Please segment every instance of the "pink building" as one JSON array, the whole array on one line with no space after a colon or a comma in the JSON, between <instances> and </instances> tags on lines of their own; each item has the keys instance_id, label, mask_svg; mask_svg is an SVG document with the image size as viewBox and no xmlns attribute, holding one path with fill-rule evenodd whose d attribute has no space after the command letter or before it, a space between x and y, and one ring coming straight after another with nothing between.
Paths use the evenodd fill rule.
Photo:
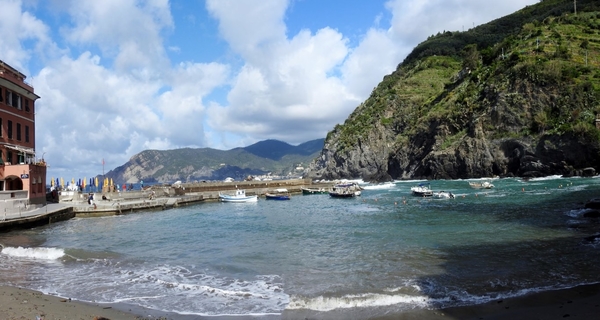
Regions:
<instances>
[{"instance_id":1,"label":"pink building","mask_svg":"<svg viewBox=\"0 0 600 320\"><path fill-rule=\"evenodd\" d=\"M43 160L37 160L35 152L35 101L40 97L35 94L32 86L25 81L26 76L17 70L0 60L0 200L18 200L25 201L31 204L41 204L46 202L46 164Z\"/></svg>"}]
</instances>

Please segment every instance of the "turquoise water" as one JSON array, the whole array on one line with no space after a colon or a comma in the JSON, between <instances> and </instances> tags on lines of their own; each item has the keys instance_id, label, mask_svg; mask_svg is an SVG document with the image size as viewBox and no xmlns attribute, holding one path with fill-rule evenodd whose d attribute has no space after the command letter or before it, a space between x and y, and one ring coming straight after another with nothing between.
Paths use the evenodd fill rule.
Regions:
<instances>
[{"instance_id":1,"label":"turquoise water","mask_svg":"<svg viewBox=\"0 0 600 320\"><path fill-rule=\"evenodd\" d=\"M432 190L452 191L456 199L427 199L412 197L409 190L417 181L365 186L362 196L349 199L331 198L327 195L293 195L290 201L259 201L255 203L225 203L211 202L163 211L154 211L99 218L79 218L35 229L0 234L0 242L5 246L0 255L0 283L25 287L79 300L126 304L187 315L215 316L222 315L256 315L290 318L308 311L315 317L361 318L392 313L415 308L429 308L474 304L525 293L599 282L600 245L582 239L600 232L597 221L581 217L583 205L589 199L600 197L600 178L549 178L526 181L515 179L495 179L491 190L472 189L466 181L431 181Z\"/></svg>"}]
</instances>

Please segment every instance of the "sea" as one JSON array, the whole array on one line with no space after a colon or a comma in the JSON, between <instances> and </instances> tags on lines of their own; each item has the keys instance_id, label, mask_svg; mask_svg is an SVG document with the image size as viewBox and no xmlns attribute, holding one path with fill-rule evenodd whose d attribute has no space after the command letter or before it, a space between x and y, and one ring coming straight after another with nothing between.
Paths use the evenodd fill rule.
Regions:
<instances>
[{"instance_id":1,"label":"sea","mask_svg":"<svg viewBox=\"0 0 600 320\"><path fill-rule=\"evenodd\" d=\"M167 313L174 319L234 318L239 319L293 319L298 318L363 319L398 314L412 310L474 305L500 299L600 282L600 242L589 238L600 233L600 220L583 216L585 202L600 197L600 178L565 178L554 176L527 180L516 178L490 179L493 189L474 189L468 183L488 180L397 181L381 184L361 183L363 195L353 198L331 198L328 194L293 195L289 201L260 200L253 203L206 202L162 211L144 211L115 216L73 219L32 229L0 233L0 284L37 290L49 294L81 301L105 303L158 315ZM429 183L432 190L453 192L455 199L420 198L411 195L410 188L420 183Z\"/></svg>"}]
</instances>

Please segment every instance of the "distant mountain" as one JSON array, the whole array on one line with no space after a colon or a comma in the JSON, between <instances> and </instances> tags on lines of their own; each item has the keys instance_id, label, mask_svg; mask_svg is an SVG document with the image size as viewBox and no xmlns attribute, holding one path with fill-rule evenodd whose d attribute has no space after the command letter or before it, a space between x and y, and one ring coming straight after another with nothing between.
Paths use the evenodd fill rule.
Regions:
<instances>
[{"instance_id":1,"label":"distant mountain","mask_svg":"<svg viewBox=\"0 0 600 320\"><path fill-rule=\"evenodd\" d=\"M298 154L297 147L291 145L281 141L275 140L265 140L256 143L247 147L240 149L243 149L250 153L259 157L266 158L277 161L281 160L285 155L290 154ZM322 148L324 140L321 140L321 146L319 150Z\"/></svg>"},{"instance_id":2,"label":"distant mountain","mask_svg":"<svg viewBox=\"0 0 600 320\"><path fill-rule=\"evenodd\" d=\"M265 140L246 147L227 150L220 150L209 148L185 148L169 150L145 150L135 155L126 163L108 172L105 176L112 179L116 183L135 183L141 180L147 183L167 183L178 181L189 182L207 180L222 180L228 177L232 177L236 180L242 180L249 176L267 175L280 176L293 175L298 176L303 174L304 170L323 148L324 139L317 139L294 146L278 140Z\"/></svg>"}]
</instances>

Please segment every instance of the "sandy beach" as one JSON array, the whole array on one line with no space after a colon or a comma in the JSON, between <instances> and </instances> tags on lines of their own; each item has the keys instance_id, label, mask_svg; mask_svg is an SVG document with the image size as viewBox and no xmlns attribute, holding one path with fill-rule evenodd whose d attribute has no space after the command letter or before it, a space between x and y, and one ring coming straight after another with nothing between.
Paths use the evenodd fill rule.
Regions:
<instances>
[{"instance_id":1,"label":"sandy beach","mask_svg":"<svg viewBox=\"0 0 600 320\"><path fill-rule=\"evenodd\" d=\"M421 310L378 318L379 320L396 319L423 319L428 320L451 319L566 319L596 319L600 314L600 284L594 284L566 289L532 294L520 297L494 301L485 304L436 310ZM44 294L35 291L7 286L0 286L0 319L5 320L23 319L32 320L40 319L49 320L79 320L108 319L112 320L143 319L199 319L203 317L197 317L173 315L160 315L155 312L148 314L141 309L123 311L125 308L119 308L109 305L86 303ZM307 316L312 319L311 315L299 313L303 319ZM283 318L288 318L284 313Z\"/></svg>"},{"instance_id":2,"label":"sandy beach","mask_svg":"<svg viewBox=\"0 0 600 320\"><path fill-rule=\"evenodd\" d=\"M161 319L154 317L148 318L137 314L120 311L111 306L98 304L86 303L44 294L36 291L6 286L0 286L0 320L14 320L19 319L36 320L40 319L47 320L93 320L108 319L113 320L124 319Z\"/></svg>"}]
</instances>

